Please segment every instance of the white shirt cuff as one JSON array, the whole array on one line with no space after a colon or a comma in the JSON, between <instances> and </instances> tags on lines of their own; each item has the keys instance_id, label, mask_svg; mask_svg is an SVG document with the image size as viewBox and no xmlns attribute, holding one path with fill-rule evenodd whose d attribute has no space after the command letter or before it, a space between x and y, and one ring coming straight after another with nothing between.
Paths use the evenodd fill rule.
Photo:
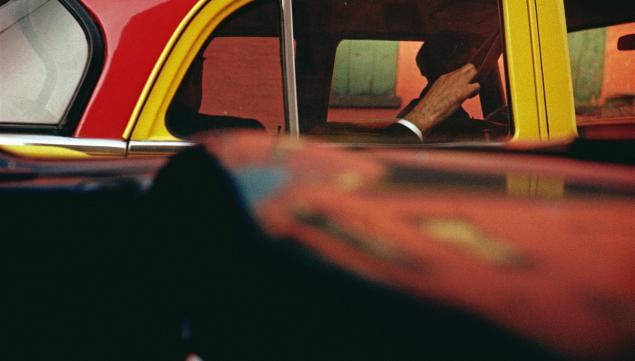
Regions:
<instances>
[{"instance_id":1,"label":"white shirt cuff","mask_svg":"<svg viewBox=\"0 0 635 361\"><path fill-rule=\"evenodd\" d=\"M398 119L397 123L402 125L409 129L410 130L418 137L421 142L423 142L423 134L419 128L414 124L406 119Z\"/></svg>"}]
</instances>

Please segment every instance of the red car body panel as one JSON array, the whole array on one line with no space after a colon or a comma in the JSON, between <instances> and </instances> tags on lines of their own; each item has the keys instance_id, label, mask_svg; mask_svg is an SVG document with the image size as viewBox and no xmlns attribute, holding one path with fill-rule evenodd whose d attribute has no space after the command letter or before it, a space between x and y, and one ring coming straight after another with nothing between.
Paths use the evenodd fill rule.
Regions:
<instances>
[{"instance_id":1,"label":"red car body panel","mask_svg":"<svg viewBox=\"0 0 635 361\"><path fill-rule=\"evenodd\" d=\"M105 0L82 0L83 5L90 11L101 30L104 42L105 52L104 65L101 76L75 134L75 137L121 139L137 101L158 59L176 28L197 1L193 0L141 0L121 2Z\"/></svg>"}]
</instances>

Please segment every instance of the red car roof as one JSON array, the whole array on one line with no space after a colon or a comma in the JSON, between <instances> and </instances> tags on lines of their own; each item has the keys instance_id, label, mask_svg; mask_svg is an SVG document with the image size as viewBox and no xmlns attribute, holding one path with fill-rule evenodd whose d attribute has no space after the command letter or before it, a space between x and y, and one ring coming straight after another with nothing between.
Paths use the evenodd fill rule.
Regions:
<instances>
[{"instance_id":1,"label":"red car roof","mask_svg":"<svg viewBox=\"0 0 635 361\"><path fill-rule=\"evenodd\" d=\"M82 0L83 4L92 15L101 30L104 43L105 57L101 76L75 135L79 137L90 137L120 139L128 122L137 100L156 62L177 26L197 1L193 0L139 0L132 2L121 2L105 0Z\"/></svg>"}]
</instances>

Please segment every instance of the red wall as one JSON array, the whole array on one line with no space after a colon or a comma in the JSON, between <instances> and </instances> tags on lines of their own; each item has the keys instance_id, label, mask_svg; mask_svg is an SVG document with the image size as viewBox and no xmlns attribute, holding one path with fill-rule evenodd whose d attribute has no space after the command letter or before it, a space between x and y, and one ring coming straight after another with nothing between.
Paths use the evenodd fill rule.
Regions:
<instances>
[{"instance_id":1,"label":"red wall","mask_svg":"<svg viewBox=\"0 0 635 361\"><path fill-rule=\"evenodd\" d=\"M200 111L206 114L225 115L256 119L260 121L269 132L276 133L284 124L284 110L282 80L278 40L274 38L215 38L204 53L205 59L203 77L203 97Z\"/></svg>"},{"instance_id":2,"label":"red wall","mask_svg":"<svg viewBox=\"0 0 635 361\"><path fill-rule=\"evenodd\" d=\"M416 55L423 42L405 41L399 42L396 88L396 95L402 98L403 106L407 105L411 100L418 97L422 89L426 86L427 82L426 78L422 76L416 64ZM400 109L370 109L348 108L333 108L329 110L329 121L346 121L368 119L368 120L379 119L391 119L396 117ZM474 118L482 119L483 117L479 96L466 101L462 107ZM498 64L504 77L504 68L502 56ZM506 86L505 80L503 83Z\"/></svg>"},{"instance_id":3,"label":"red wall","mask_svg":"<svg viewBox=\"0 0 635 361\"><path fill-rule=\"evenodd\" d=\"M635 23L627 24L609 27L607 33L604 79L601 96L601 102L603 103L607 97L611 97L628 94L635 95L635 51L617 51L617 45L619 37L627 34L631 34L635 33Z\"/></svg>"}]
</instances>

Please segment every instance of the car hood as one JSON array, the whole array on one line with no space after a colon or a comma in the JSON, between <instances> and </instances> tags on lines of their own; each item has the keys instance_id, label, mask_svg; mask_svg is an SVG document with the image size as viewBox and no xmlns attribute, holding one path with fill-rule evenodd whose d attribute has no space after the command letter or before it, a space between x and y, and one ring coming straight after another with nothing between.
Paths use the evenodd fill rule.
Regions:
<instances>
[{"instance_id":1,"label":"car hood","mask_svg":"<svg viewBox=\"0 0 635 361\"><path fill-rule=\"evenodd\" d=\"M203 144L206 151L216 157L229 170L251 212L268 233L279 239L291 239L333 265L381 284L396 288L418 297L466 309L566 354L587 357L606 356L632 346L635 335L632 325L635 321L635 170L634 166L607 164L552 156L497 152L423 149L342 150L284 138L276 139L247 135L231 135L220 138L209 138Z\"/></svg>"},{"instance_id":2,"label":"car hood","mask_svg":"<svg viewBox=\"0 0 635 361\"><path fill-rule=\"evenodd\" d=\"M551 156L499 151L443 149L341 149L310 142L245 133L230 133L203 138L198 146L185 152L218 161L234 186L244 208L270 238L292 244L327 266L426 302L438 303L468 312L559 353L582 358L619 358L631 349L635 336L635 245L635 168L631 165L609 164ZM183 211L204 192L201 164L178 155L161 171L167 158L149 159L44 162L11 160L0 173L0 191L53 189L87 193L109 191L123 179L133 179L138 186L133 192L159 194L157 187L171 192ZM163 182L170 177L181 182L176 185ZM180 195L182 189L193 194L191 199Z\"/></svg>"}]
</instances>

